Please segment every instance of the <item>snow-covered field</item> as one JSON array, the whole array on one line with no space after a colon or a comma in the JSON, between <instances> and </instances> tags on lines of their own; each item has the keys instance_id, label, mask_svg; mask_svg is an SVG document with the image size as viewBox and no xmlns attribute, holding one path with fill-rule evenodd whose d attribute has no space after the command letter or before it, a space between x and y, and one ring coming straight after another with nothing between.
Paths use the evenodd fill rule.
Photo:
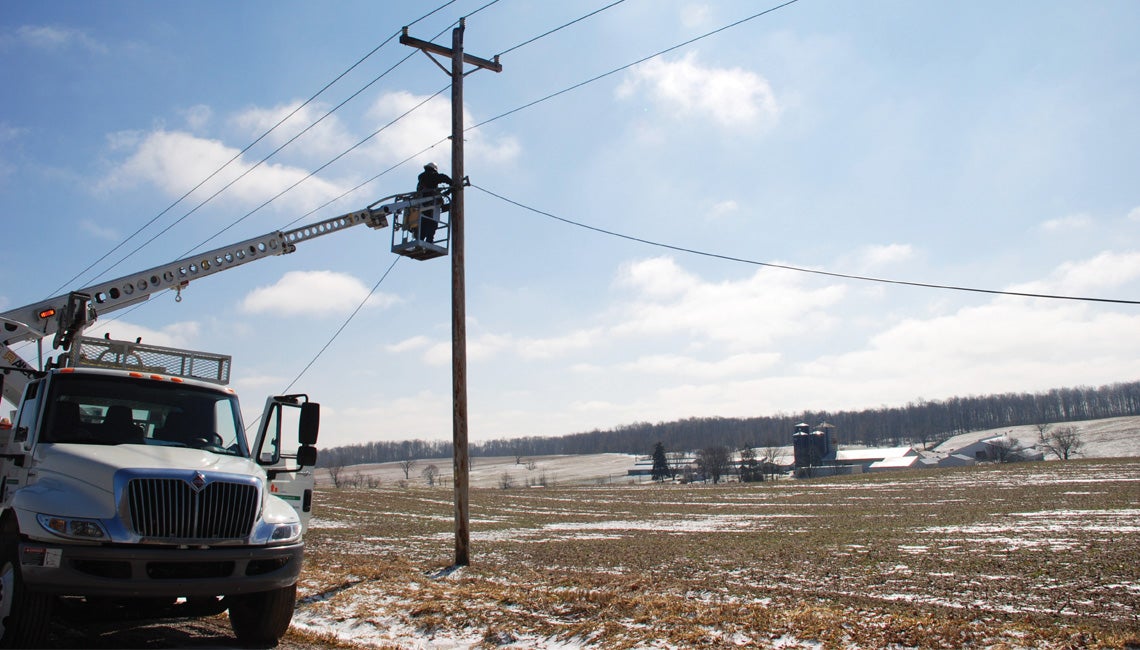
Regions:
<instances>
[{"instance_id":1,"label":"snow-covered field","mask_svg":"<svg viewBox=\"0 0 1140 650\"><path fill-rule=\"evenodd\" d=\"M514 457L472 457L469 480L471 487L499 488L507 476L513 487L525 487L529 485L576 485L625 484L629 482L628 471L633 465L636 457L628 454L592 454L527 457L520 462ZM398 484L401 480L420 485L425 484L423 470L433 464L439 471L439 478L445 485L450 485L452 470L452 458L417 460L406 476L399 462L346 466L342 476L350 479L357 475L361 476L361 483L366 484L369 478L384 484ZM318 470L318 484L324 486L333 484L326 472Z\"/></svg>"},{"instance_id":2,"label":"snow-covered field","mask_svg":"<svg viewBox=\"0 0 1140 650\"><path fill-rule=\"evenodd\" d=\"M1140 457L1140 416L1124 417L1054 424L1053 427L1074 426L1079 433L1083 445L1080 458L1107 458ZM1022 425L967 433L950 438L936 447L936 451L952 452L976 441L1003 435L1017 440L1024 447L1032 447L1038 443L1039 437L1038 427L1031 425ZM1047 460L1054 460L1053 456L1047 455Z\"/></svg>"},{"instance_id":3,"label":"snow-covered field","mask_svg":"<svg viewBox=\"0 0 1140 650\"><path fill-rule=\"evenodd\" d=\"M471 496L472 566L448 572L454 551L451 489L381 480L379 487L318 490L300 602L291 638L298 643L333 643L355 647L444 648L932 647L1121 647L1140 638L1140 459L1036 463L744 485L700 486L631 485L583 458L573 473L551 459L528 468L509 459L475 464L486 473ZM520 479L501 489L503 471L536 474L545 469L590 485L554 480L540 489Z\"/></svg>"},{"instance_id":4,"label":"snow-covered field","mask_svg":"<svg viewBox=\"0 0 1140 650\"><path fill-rule=\"evenodd\" d=\"M609 453L603 454L525 457L520 460L513 457L471 458L470 483L472 487L499 488L507 479L513 487L544 484L548 486L601 485L626 485L646 482L646 477L629 477L627 473L637 458L633 455ZM1140 457L1140 416L1125 417L1059 424L1054 426L1072 425L1079 430L1084 447L1078 458L1105 458ZM449 458L433 459L418 459L406 475L399 463L367 464L349 466L343 470L343 478L358 477L360 485L366 485L369 479L382 485L396 485L402 480L412 484L424 484L423 469L434 464L443 483L449 486L453 460ZM1032 447L1038 443L1039 433L1035 426L1027 425L971 432L950 438L939 445L936 450L951 453L976 441L1002 435L1017 439L1023 447ZM325 470L318 470L318 484L331 487L332 481ZM1048 454L1045 460L1054 461L1054 457Z\"/></svg>"}]
</instances>

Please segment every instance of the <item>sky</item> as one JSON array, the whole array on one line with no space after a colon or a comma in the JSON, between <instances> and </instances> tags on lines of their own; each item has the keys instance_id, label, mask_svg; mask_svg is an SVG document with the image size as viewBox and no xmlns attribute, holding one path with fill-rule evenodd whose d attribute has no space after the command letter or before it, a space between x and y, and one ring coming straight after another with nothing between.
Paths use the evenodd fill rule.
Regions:
<instances>
[{"instance_id":1,"label":"sky","mask_svg":"<svg viewBox=\"0 0 1140 650\"><path fill-rule=\"evenodd\" d=\"M845 275L997 291L1136 301L1140 293L1140 2L801 0L758 16L781 2L640 0L608 1L465 0L430 2L111 2L11 0L0 4L0 242L0 312L241 240L357 210L383 197L412 190L424 162L450 173L450 100L447 75L424 54L393 39L400 31L450 47L455 21L466 16L465 52L483 58L501 55L502 72L472 71L464 84L465 139L468 427L470 440L557 435L693 417L745 417L900 406L926 400L1140 380L1140 305L929 288L838 277ZM303 392L322 405L321 446L452 436L451 277L449 258L418 261L392 255L390 233L359 227L301 243L298 250L193 282L180 297L165 291L138 308L105 314L88 333L234 355L232 382L251 421L268 393Z\"/></svg>"}]
</instances>

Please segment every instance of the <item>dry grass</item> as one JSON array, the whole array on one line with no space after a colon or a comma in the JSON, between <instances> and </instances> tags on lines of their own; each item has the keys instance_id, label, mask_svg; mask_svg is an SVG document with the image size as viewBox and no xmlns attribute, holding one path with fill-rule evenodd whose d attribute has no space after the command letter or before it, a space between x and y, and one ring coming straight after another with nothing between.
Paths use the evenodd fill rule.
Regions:
<instances>
[{"instance_id":1,"label":"dry grass","mask_svg":"<svg viewBox=\"0 0 1140 650\"><path fill-rule=\"evenodd\" d=\"M454 558L451 491L440 489L327 489L317 494L317 521L310 532L298 626L312 634L339 635L341 642L386 647L425 645L434 639L481 647L571 644L607 648L660 647L767 647L819 643L824 647L1007 648L1086 648L1140 645L1140 459L1033 464L749 485L592 487L472 491L472 565L445 577L431 576Z\"/></svg>"}]
</instances>

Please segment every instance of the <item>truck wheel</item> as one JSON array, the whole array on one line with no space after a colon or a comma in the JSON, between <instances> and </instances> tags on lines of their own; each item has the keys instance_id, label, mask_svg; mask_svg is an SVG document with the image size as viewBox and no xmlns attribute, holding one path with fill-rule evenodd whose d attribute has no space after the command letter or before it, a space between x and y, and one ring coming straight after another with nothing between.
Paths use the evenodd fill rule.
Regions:
<instances>
[{"instance_id":1,"label":"truck wheel","mask_svg":"<svg viewBox=\"0 0 1140 650\"><path fill-rule=\"evenodd\" d=\"M47 595L30 592L24 586L17 558L18 546L15 540L7 537L0 543L0 648L27 648L43 646L46 639L55 598Z\"/></svg>"},{"instance_id":2,"label":"truck wheel","mask_svg":"<svg viewBox=\"0 0 1140 650\"><path fill-rule=\"evenodd\" d=\"M296 595L296 584L265 592L227 597L231 626L238 640L245 645L264 646L275 645L288 629L294 610Z\"/></svg>"}]
</instances>

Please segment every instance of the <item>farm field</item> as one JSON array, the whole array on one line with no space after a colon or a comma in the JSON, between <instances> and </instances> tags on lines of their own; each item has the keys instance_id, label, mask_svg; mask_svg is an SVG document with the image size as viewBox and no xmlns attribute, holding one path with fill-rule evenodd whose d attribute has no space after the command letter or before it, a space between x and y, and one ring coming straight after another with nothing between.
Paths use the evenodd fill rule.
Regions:
<instances>
[{"instance_id":1,"label":"farm field","mask_svg":"<svg viewBox=\"0 0 1140 650\"><path fill-rule=\"evenodd\" d=\"M688 648L692 647L863 648L1059 648L1140 647L1140 458L1021 464L755 484L701 485L627 485L477 488L471 492L472 566L445 572L454 557L452 490L383 482L376 488L321 488L317 493L297 614L284 647L314 645L396 648Z\"/></svg>"}]
</instances>

